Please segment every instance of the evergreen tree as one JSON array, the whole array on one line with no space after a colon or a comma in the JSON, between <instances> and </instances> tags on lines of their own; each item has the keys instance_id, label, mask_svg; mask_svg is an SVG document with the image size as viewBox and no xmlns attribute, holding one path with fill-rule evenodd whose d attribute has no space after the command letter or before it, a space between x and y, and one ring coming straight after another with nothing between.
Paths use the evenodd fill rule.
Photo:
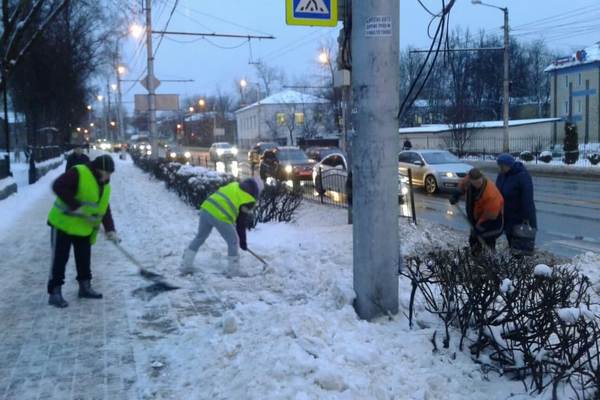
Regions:
<instances>
[{"instance_id":1,"label":"evergreen tree","mask_svg":"<svg viewBox=\"0 0 600 400\"><path fill-rule=\"evenodd\" d=\"M572 164L576 163L579 157L578 138L578 134L577 125L570 122L565 122L564 154L565 152L564 160L565 164Z\"/></svg>"}]
</instances>

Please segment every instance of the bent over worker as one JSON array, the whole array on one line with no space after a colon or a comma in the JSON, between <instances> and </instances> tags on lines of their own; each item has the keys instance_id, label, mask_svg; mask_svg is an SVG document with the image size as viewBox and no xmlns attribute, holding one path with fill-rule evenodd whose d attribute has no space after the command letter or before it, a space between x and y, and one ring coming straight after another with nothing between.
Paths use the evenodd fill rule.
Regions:
<instances>
[{"instance_id":1,"label":"bent over worker","mask_svg":"<svg viewBox=\"0 0 600 400\"><path fill-rule=\"evenodd\" d=\"M96 236L102 223L109 239L113 241L119 241L115 228L109 205L111 192L110 177L115 168L113 160L109 155L101 155L90 163L76 165L57 178L53 185L53 190L57 196L54 204L48 216L48 223L51 227L52 257L51 271L48 283L49 304L59 308L63 308L69 306L62 295L62 287L65 277L65 270L71 247L73 247L77 272L77 280L79 284L79 297L95 299L103 298L101 294L91 288L91 247L96 241Z\"/></svg>"},{"instance_id":2,"label":"bent over worker","mask_svg":"<svg viewBox=\"0 0 600 400\"><path fill-rule=\"evenodd\" d=\"M485 177L479 169L473 168L459 184L459 190L450 199L451 204L455 205L464 193L466 197L466 204L465 206L468 219L472 229L469 238L469 243L473 253L478 254L482 251L484 243L488 248L495 250L496 241L501 235L503 231L503 211L504 201L502 196L493 181Z\"/></svg>"},{"instance_id":3,"label":"bent over worker","mask_svg":"<svg viewBox=\"0 0 600 400\"><path fill-rule=\"evenodd\" d=\"M194 273L193 261L199 249L209 236L214 227L226 242L228 247L228 264L226 273L228 277L241 275L239 268L239 252L238 247L247 251L246 231L253 216L252 211L263 188L262 180L258 178L249 178L240 183L233 182L221 187L200 205L200 217L198 231L195 237L184 252L180 271L182 275Z\"/></svg>"}]
</instances>

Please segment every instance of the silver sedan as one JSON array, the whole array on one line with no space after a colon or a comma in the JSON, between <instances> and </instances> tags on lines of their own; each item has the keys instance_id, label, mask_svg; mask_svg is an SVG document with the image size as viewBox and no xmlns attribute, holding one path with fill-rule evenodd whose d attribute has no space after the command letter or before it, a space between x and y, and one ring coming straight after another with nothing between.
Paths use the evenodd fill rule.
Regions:
<instances>
[{"instance_id":1,"label":"silver sedan","mask_svg":"<svg viewBox=\"0 0 600 400\"><path fill-rule=\"evenodd\" d=\"M442 150L412 150L399 153L399 172L402 174L407 174L407 170L411 168L414 186L423 186L427 193L433 194L439 191L451 191L457 188L459 183L473 167L465 163L448 151Z\"/></svg>"}]
</instances>

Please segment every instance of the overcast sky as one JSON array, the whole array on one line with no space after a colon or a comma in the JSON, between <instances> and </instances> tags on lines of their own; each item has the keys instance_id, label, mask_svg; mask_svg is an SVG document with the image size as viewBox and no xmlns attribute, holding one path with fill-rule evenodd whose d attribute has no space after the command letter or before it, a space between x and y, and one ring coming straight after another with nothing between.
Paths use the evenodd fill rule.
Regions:
<instances>
[{"instance_id":1,"label":"overcast sky","mask_svg":"<svg viewBox=\"0 0 600 400\"><path fill-rule=\"evenodd\" d=\"M177 93L183 96L214 93L218 88L226 92L234 92L234 81L243 77L254 80L254 68L248 62L261 60L268 64L284 68L289 81L312 79L319 85L319 76L323 76L316 59L320 46L337 39L338 29L289 26L285 25L285 0L180 0L169 26L169 30L192 32L208 32L254 34L272 34L276 40L251 41L251 48L246 40L234 39L195 39L181 36L165 37L156 56L155 73L158 79L194 79L194 83L162 83L157 93ZM586 47L600 40L600 0L488 0L491 4L509 7L511 32L522 41L545 37L548 45L568 54L571 50ZM476 31L483 29L501 34L502 18L501 11L481 6L472 5L470 0L458 0L450 17L451 28L459 26ZM402 49L408 46L425 47L430 43L426 30L430 17L416 0L401 0L400 28ZM137 79L143 74L146 61L145 47L140 47L133 38L125 45L123 62L130 68L126 79ZM159 30L164 27L175 0L154 0L154 26ZM124 101L131 102L134 94L145 92L141 85L124 82L123 87ZM441 1L422 0L427 7L437 12L441 6ZM155 36L155 47L159 38Z\"/></svg>"}]
</instances>

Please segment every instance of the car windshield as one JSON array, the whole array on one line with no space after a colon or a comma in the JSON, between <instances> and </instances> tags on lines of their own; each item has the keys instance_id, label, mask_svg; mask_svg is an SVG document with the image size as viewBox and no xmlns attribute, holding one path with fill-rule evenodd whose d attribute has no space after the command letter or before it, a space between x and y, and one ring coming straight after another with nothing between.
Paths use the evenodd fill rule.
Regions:
<instances>
[{"instance_id":1,"label":"car windshield","mask_svg":"<svg viewBox=\"0 0 600 400\"><path fill-rule=\"evenodd\" d=\"M308 162L308 158L305 153L300 150L281 150L278 152L278 156L279 160L285 162L285 161L292 162Z\"/></svg>"},{"instance_id":2,"label":"car windshield","mask_svg":"<svg viewBox=\"0 0 600 400\"><path fill-rule=\"evenodd\" d=\"M216 144L216 148L225 149L232 147L231 146L231 145L227 143L218 143L220 144Z\"/></svg>"},{"instance_id":3,"label":"car windshield","mask_svg":"<svg viewBox=\"0 0 600 400\"><path fill-rule=\"evenodd\" d=\"M422 153L423 157L427 163L432 165L439 164L444 164L457 163L461 162L459 158L448 152L433 152L431 153Z\"/></svg>"}]
</instances>

